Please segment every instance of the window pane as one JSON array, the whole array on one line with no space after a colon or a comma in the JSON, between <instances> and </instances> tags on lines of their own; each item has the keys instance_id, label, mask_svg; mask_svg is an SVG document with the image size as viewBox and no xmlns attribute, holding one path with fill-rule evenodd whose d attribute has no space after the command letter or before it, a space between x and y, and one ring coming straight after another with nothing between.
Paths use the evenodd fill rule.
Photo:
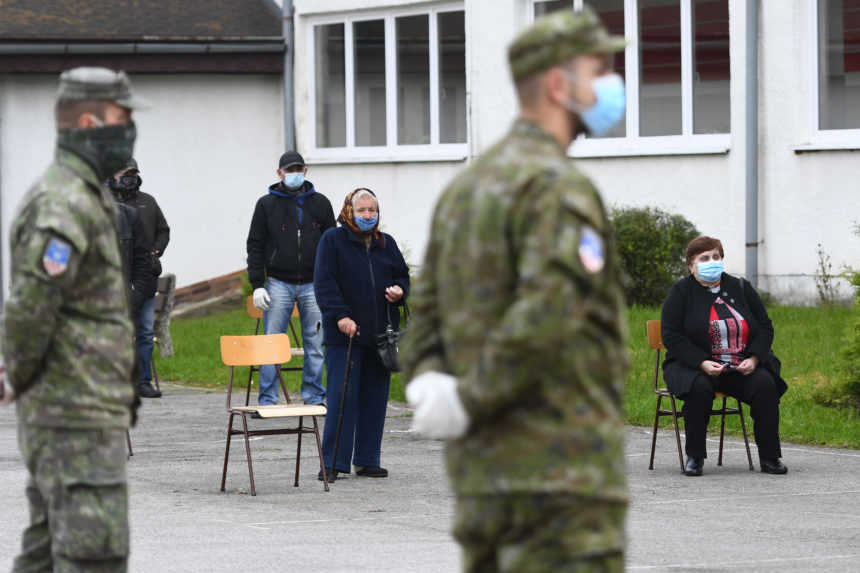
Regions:
<instances>
[{"instance_id":1,"label":"window pane","mask_svg":"<svg viewBox=\"0 0 860 573\"><path fill-rule=\"evenodd\" d=\"M674 135L682 133L681 76L681 45L680 0L639 0L640 47L640 136Z\"/></svg>"},{"instance_id":2,"label":"window pane","mask_svg":"<svg viewBox=\"0 0 860 573\"><path fill-rule=\"evenodd\" d=\"M354 47L354 88L355 142L357 146L386 145L386 96L385 73L385 28L384 19L364 22L358 22L353 25Z\"/></svg>"},{"instance_id":3,"label":"window pane","mask_svg":"<svg viewBox=\"0 0 860 573\"><path fill-rule=\"evenodd\" d=\"M341 147L346 145L344 37L344 24L333 24L315 27L315 48L316 68L315 72L316 92L315 96L316 108L316 146L321 147Z\"/></svg>"},{"instance_id":4,"label":"window pane","mask_svg":"<svg viewBox=\"0 0 860 573\"><path fill-rule=\"evenodd\" d=\"M430 144L429 65L429 15L414 16L396 18L397 49L398 113L398 144Z\"/></svg>"},{"instance_id":5,"label":"window pane","mask_svg":"<svg viewBox=\"0 0 860 573\"><path fill-rule=\"evenodd\" d=\"M693 15L694 51L693 105L694 113L694 133L730 133L730 63L729 40L729 15L728 0L696 0L692 3Z\"/></svg>"},{"instance_id":6,"label":"window pane","mask_svg":"<svg viewBox=\"0 0 860 573\"><path fill-rule=\"evenodd\" d=\"M440 76L439 89L440 143L466 143L466 83L465 60L465 24L463 11L439 13L438 18L439 54L439 72Z\"/></svg>"},{"instance_id":7,"label":"window pane","mask_svg":"<svg viewBox=\"0 0 860 573\"><path fill-rule=\"evenodd\" d=\"M597 13L610 34L620 36L625 36L624 15L624 0L592 0L587 2ZM613 63L615 71L623 78L625 77L625 51L620 51L615 54ZM625 119L623 117L620 122L608 134L602 137L624 137L626 133Z\"/></svg>"},{"instance_id":8,"label":"window pane","mask_svg":"<svg viewBox=\"0 0 860 573\"><path fill-rule=\"evenodd\" d=\"M860 129L860 0L819 0L819 129Z\"/></svg>"},{"instance_id":9,"label":"window pane","mask_svg":"<svg viewBox=\"0 0 860 573\"><path fill-rule=\"evenodd\" d=\"M534 17L537 18L550 13L562 10L573 10L573 0L550 0L552 1L536 2L534 6Z\"/></svg>"}]
</instances>

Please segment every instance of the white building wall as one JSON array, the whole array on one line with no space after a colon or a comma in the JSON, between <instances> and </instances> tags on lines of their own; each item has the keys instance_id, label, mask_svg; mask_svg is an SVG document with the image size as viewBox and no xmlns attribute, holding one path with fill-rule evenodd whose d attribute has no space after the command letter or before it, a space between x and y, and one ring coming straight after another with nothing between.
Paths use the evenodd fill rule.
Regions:
<instances>
[{"instance_id":1,"label":"white building wall","mask_svg":"<svg viewBox=\"0 0 860 573\"><path fill-rule=\"evenodd\" d=\"M140 165L144 191L155 196L171 228L171 240L163 258L164 271L176 273L179 287L244 268L245 264L245 240L256 199L266 193L267 186L276 180L277 159L283 151L283 90L280 76L212 75L133 75L133 87L152 104L152 109L134 114L139 131L135 155ZM57 77L53 75L17 75L0 76L0 182L2 186L4 289L8 287L8 228L21 197L51 161L55 136L53 108Z\"/></svg>"},{"instance_id":2,"label":"white building wall","mask_svg":"<svg viewBox=\"0 0 860 573\"><path fill-rule=\"evenodd\" d=\"M143 75L132 78L142 94L154 103L153 109L137 116L140 136L137 154L143 171L144 189L157 197L173 229L164 264L185 285L242 268L245 263L245 240L254 202L275 179L276 159L283 150L282 79L273 76ZM836 272L844 265L860 266L860 240L852 234L852 225L860 219L860 194L853 189L858 173L856 151L836 150L798 153L794 150L812 139L810 98L817 82L808 71L817 49L810 24L814 6L811 0L761 2L759 119L760 137L759 269L762 287L788 302L815 302L816 243L831 255ZM744 60L745 48L744 0L731 0L731 139L728 153L578 159L578 165L594 179L610 206L651 205L685 215L704 233L720 237L725 243L728 272L742 274L745 266ZM427 240L432 208L445 185L469 160L362 162L347 158L340 162L311 163L309 177L339 212L344 195L356 186L368 186L380 195L383 225L409 252L410 263L420 263ZM530 4L525 0L465 0L469 157L477 157L503 134L517 113L506 58L507 44L526 23ZM0 183L2 187L4 278L8 279L7 225L22 194L50 160L54 131L51 112L56 82L55 76L0 75ZM295 86L298 151L308 156L313 128L308 41L312 23L348 12L435 5L416 0L296 0Z\"/></svg>"}]
</instances>

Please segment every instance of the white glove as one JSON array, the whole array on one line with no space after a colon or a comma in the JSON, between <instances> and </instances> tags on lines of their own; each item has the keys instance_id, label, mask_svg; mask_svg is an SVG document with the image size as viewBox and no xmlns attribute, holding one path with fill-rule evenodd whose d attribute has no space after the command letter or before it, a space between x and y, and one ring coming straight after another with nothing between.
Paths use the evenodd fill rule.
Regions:
<instances>
[{"instance_id":1,"label":"white glove","mask_svg":"<svg viewBox=\"0 0 860 573\"><path fill-rule=\"evenodd\" d=\"M14 401L15 395L14 389L5 378L5 373L0 370L0 383L3 387L2 398L0 398L0 405L6 405L10 404Z\"/></svg>"},{"instance_id":2,"label":"white glove","mask_svg":"<svg viewBox=\"0 0 860 573\"><path fill-rule=\"evenodd\" d=\"M253 303L255 307L259 309L264 311L269 309L271 300L269 295L265 288L261 287L254 290L253 295Z\"/></svg>"},{"instance_id":3,"label":"white glove","mask_svg":"<svg viewBox=\"0 0 860 573\"><path fill-rule=\"evenodd\" d=\"M465 433L470 421L457 392L457 378L444 373L432 371L421 374L412 380L406 388L406 396L410 404L416 408L413 418L412 425L413 430L429 438L444 439L453 439L461 437Z\"/></svg>"}]
</instances>

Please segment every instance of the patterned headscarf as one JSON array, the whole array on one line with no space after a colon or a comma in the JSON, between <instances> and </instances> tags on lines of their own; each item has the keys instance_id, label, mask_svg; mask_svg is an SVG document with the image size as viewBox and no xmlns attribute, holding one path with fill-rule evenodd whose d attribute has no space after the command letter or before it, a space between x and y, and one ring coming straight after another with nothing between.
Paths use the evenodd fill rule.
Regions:
<instances>
[{"instance_id":1,"label":"patterned headscarf","mask_svg":"<svg viewBox=\"0 0 860 573\"><path fill-rule=\"evenodd\" d=\"M360 191L368 191L375 199L376 195L373 191L367 188L360 187L355 189L346 196L342 209L338 217L337 221L346 226L360 237L374 237L383 248L385 245L385 240L383 235L379 230L379 222L371 231L365 232L359 229L355 221L355 217L352 204L353 197ZM377 209L378 207L378 199L377 201Z\"/></svg>"}]
</instances>

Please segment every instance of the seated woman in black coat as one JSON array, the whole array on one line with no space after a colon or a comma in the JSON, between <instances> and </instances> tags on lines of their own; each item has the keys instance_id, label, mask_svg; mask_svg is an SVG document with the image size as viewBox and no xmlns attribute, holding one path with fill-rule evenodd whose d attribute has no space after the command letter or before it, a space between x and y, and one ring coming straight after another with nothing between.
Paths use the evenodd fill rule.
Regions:
<instances>
[{"instance_id":1,"label":"seated woman in black coat","mask_svg":"<svg viewBox=\"0 0 860 573\"><path fill-rule=\"evenodd\" d=\"M689 243L686 250L686 260L690 275L673 285L662 308L661 326L663 342L667 349L663 370L667 388L684 402L687 460L684 473L689 476L701 476L706 452L706 431L716 390L750 404L762 473L784 474L788 471L781 461L779 433L779 399L786 389L785 382L780 378L770 349L774 335L773 325L759 296L749 281L723 273L723 246L718 239L701 235Z\"/></svg>"}]
</instances>

